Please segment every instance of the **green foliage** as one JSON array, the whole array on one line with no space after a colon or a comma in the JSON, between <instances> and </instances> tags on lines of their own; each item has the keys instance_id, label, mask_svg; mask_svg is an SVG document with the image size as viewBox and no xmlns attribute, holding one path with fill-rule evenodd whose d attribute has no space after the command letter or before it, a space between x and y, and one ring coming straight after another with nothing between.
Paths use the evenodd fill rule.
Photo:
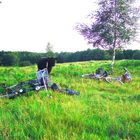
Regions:
<instances>
[{"instance_id":1,"label":"green foliage","mask_svg":"<svg viewBox=\"0 0 140 140\"><path fill-rule=\"evenodd\" d=\"M92 49L88 49L85 51L80 51L72 53L68 52L66 52L56 53L52 56L57 58L57 61L58 63L71 62L87 61L92 60L111 60L112 54L112 50L106 50ZM39 61L41 57L48 57L50 56L46 54L48 53L42 53L24 52L7 52L1 51L0 54L0 66L12 66L16 65L21 66L28 66L34 64L35 64ZM122 50L117 50L116 53L116 60L125 59L135 59L140 60L139 56L140 50L126 50L120 51ZM12 56L13 58L13 59L11 58Z\"/></svg>"},{"instance_id":2,"label":"green foliage","mask_svg":"<svg viewBox=\"0 0 140 140\"><path fill-rule=\"evenodd\" d=\"M55 58L56 57L54 52L53 51L53 47L50 43L49 41L46 47L46 56L49 58Z\"/></svg>"},{"instance_id":3,"label":"green foliage","mask_svg":"<svg viewBox=\"0 0 140 140\"><path fill-rule=\"evenodd\" d=\"M19 64L19 66L28 66L32 65L30 61L21 61Z\"/></svg>"},{"instance_id":4,"label":"green foliage","mask_svg":"<svg viewBox=\"0 0 140 140\"><path fill-rule=\"evenodd\" d=\"M140 140L140 85L139 81L140 69L140 61L130 60L128 61L117 61L115 69L115 76L121 75L123 72L123 67L127 67L131 74L132 74L133 80L131 83L127 83L122 85L116 82L109 84L103 81L98 81L91 79L85 79L81 78L81 75L87 73L93 73L98 67L102 67L107 70L109 70L110 61L94 61L73 63L57 64L52 71L51 76L51 83L56 82L58 86L64 88L68 88L80 91L81 94L78 96L69 96L62 93L54 92L50 90L46 92L45 90L37 92L29 92L29 93L12 100L6 99L0 99L0 140L12 139L13 140L25 140L29 139L40 140L50 139L65 140L79 140L84 139L92 140L97 139L101 140L105 139L108 140L112 139L114 140L125 139ZM35 79L36 66L30 67L7 67L0 67L0 83L5 83L9 85L13 85L17 82L26 81L26 80ZM53 96L50 99L48 95Z\"/></svg>"},{"instance_id":5,"label":"green foliage","mask_svg":"<svg viewBox=\"0 0 140 140\"><path fill-rule=\"evenodd\" d=\"M133 55L133 59L140 60L140 51L135 51L135 53Z\"/></svg>"},{"instance_id":6,"label":"green foliage","mask_svg":"<svg viewBox=\"0 0 140 140\"><path fill-rule=\"evenodd\" d=\"M133 38L136 36L136 30L138 29L136 23L139 18L139 8L137 8L131 5L132 1L131 2L126 0L113 0L115 1L109 0L99 0L98 3L99 8L98 9L97 11L92 11L90 15L88 17L92 18L91 19L91 24L79 24L76 29L80 32L81 36L82 34L88 42L89 43L93 44L93 47L96 48L111 49L122 48L124 43L128 42Z\"/></svg>"},{"instance_id":7,"label":"green foliage","mask_svg":"<svg viewBox=\"0 0 140 140\"><path fill-rule=\"evenodd\" d=\"M1 60L0 63L1 65L10 66L14 66L18 65L19 61L18 53L14 52L3 52L2 50L0 60Z\"/></svg>"}]
</instances>

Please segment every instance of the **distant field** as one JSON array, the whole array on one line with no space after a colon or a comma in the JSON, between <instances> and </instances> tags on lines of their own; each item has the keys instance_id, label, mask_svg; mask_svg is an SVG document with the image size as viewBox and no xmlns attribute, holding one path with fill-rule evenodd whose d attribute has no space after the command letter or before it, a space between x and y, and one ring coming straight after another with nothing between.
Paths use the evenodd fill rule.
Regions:
<instances>
[{"instance_id":1,"label":"distant field","mask_svg":"<svg viewBox=\"0 0 140 140\"><path fill-rule=\"evenodd\" d=\"M118 76L124 73L123 67L127 67L131 74L132 74L133 80L131 83L127 83L123 85L117 82L107 83L103 81L98 81L91 79L87 79L81 78L81 74L91 73L95 72L97 68L102 66L105 70L109 70L110 61L95 61L71 63L57 64L53 69L51 75L51 83L57 83L59 87L72 89L80 92L80 95L71 96L54 92L50 90L47 93L44 89L38 92L29 92L29 93L14 99L0 99L0 140L111 140L118 140L122 139L135 140L140 140L140 61L132 60L123 60L121 61L117 61L115 67L113 76ZM12 85L22 81L30 80L36 78L36 66L29 67L0 67L0 83L5 83L8 85ZM49 99L48 95L53 96Z\"/></svg>"}]
</instances>

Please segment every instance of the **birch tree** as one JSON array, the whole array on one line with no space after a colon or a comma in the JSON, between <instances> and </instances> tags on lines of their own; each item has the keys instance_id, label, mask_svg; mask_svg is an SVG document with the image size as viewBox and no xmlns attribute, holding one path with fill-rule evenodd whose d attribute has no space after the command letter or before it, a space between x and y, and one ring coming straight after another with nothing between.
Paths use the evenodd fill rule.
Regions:
<instances>
[{"instance_id":1,"label":"birch tree","mask_svg":"<svg viewBox=\"0 0 140 140\"><path fill-rule=\"evenodd\" d=\"M111 62L112 70L114 65L116 53L116 49L123 49L125 45L131 41L136 38L137 32L137 22L139 18L139 8L132 7L132 2L133 4L134 0L98 0L98 5L99 7L97 11L91 13L89 16L91 20L91 24L86 24L82 23L77 25L76 28L80 34L84 36L84 37L88 42L88 43L93 45L94 48L105 49L112 50L112 64Z\"/></svg>"}]
</instances>

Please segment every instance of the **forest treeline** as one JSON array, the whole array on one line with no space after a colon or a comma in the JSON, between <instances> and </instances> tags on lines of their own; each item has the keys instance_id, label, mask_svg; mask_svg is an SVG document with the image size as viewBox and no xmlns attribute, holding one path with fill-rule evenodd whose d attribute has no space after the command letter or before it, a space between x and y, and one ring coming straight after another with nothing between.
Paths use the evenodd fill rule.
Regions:
<instances>
[{"instance_id":1,"label":"forest treeline","mask_svg":"<svg viewBox=\"0 0 140 140\"><path fill-rule=\"evenodd\" d=\"M110 50L91 49L89 49L85 50L87 51L79 51L71 53L72 52L67 52L55 53L54 52L53 57L55 56L57 61L57 63L74 62L81 61L98 60L111 60L112 58L112 51ZM36 64L41 57L47 57L47 53L43 53L27 52L26 51L22 52L16 52L4 51L0 51L0 66L28 66L34 64ZM116 53L116 60L127 59L131 59L140 60L140 50L122 50L124 51L118 50Z\"/></svg>"}]
</instances>

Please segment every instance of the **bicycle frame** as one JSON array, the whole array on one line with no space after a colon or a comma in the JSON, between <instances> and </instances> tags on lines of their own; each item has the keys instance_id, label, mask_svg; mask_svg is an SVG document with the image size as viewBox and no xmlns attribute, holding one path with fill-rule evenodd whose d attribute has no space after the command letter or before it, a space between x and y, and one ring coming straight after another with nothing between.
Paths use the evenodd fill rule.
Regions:
<instances>
[{"instance_id":1,"label":"bicycle frame","mask_svg":"<svg viewBox=\"0 0 140 140\"><path fill-rule=\"evenodd\" d=\"M43 70L37 72L37 79L33 80L25 81L26 82L21 82L17 84L11 86L7 86L4 84L3 84L0 86L4 88L4 94L3 92L0 96L0 98L13 98L17 96L21 95L30 91L39 91L41 89L45 88L47 92L48 88L48 87L50 83L50 81L47 69L43 69ZM43 84L42 85L41 80L43 80Z\"/></svg>"}]
</instances>

